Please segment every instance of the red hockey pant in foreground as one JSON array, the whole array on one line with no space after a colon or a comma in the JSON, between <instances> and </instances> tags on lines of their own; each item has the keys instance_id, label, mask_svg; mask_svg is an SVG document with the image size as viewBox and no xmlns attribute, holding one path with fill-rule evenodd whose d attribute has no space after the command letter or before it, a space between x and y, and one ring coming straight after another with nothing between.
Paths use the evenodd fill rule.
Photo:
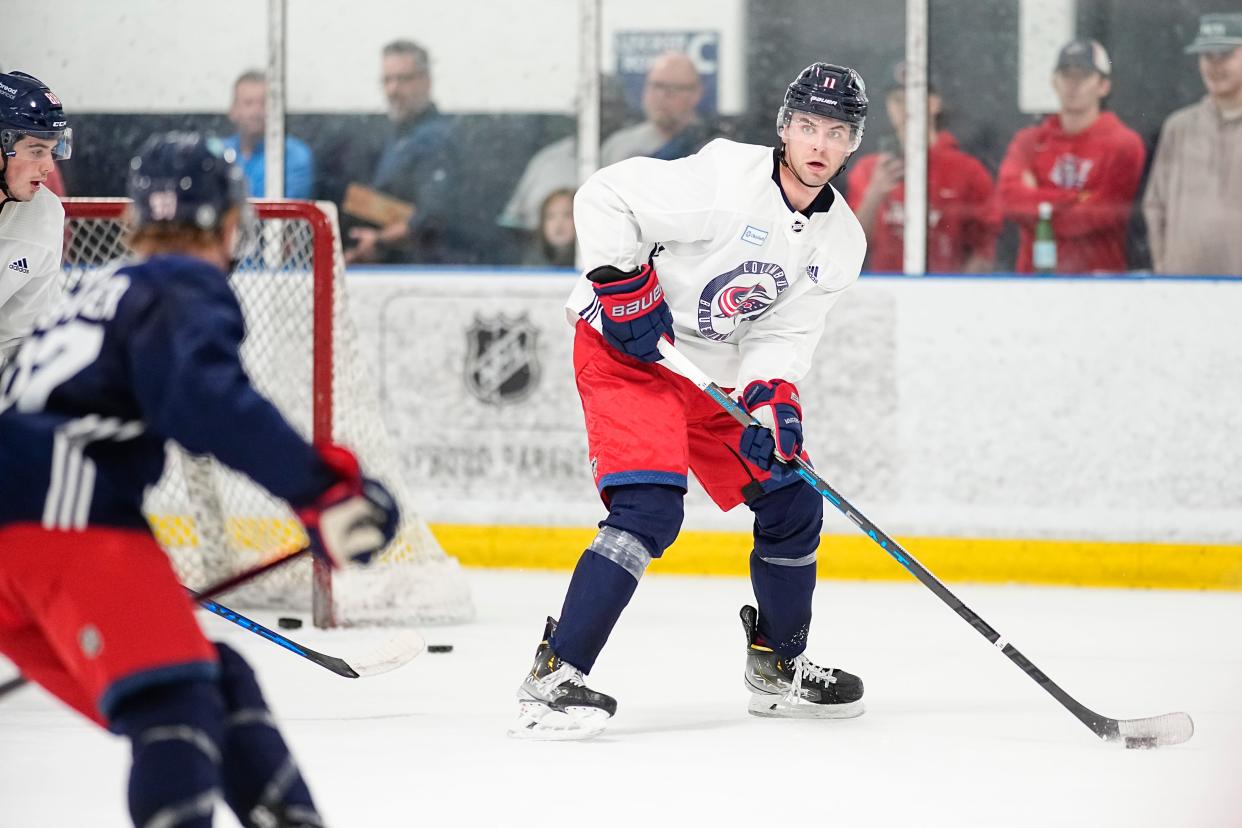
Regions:
<instances>
[{"instance_id":1,"label":"red hockey pant in foreground","mask_svg":"<svg viewBox=\"0 0 1242 828\"><path fill-rule=\"evenodd\" d=\"M89 718L105 726L112 706L127 694L154 684L217 675L216 649L205 639L192 612L194 606L179 582L166 555L148 531L99 527L78 531L47 530L35 524L14 524L0 527L0 650L28 677Z\"/></svg>"}]
</instances>

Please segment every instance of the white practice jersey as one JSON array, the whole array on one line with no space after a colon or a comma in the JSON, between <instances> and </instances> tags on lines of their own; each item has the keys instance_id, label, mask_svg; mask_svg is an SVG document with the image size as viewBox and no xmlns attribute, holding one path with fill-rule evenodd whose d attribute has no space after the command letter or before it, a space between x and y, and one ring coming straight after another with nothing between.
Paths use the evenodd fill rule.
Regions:
<instances>
[{"instance_id":1,"label":"white practice jersey","mask_svg":"<svg viewBox=\"0 0 1242 828\"><path fill-rule=\"evenodd\" d=\"M634 157L598 171L582 186L575 199L574 218L583 261L588 271L607 264L627 271L651 258L673 317L677 348L722 387L740 389L753 380L782 379L796 383L807 374L828 313L843 291L857 280L866 251L865 233L843 197L829 185L809 217L790 208L774 177L774 149L716 139L693 156L671 161ZM572 325L582 318L600 330L600 306L585 275L576 282L566 307ZM831 207L819 210L831 198Z\"/></svg>"},{"instance_id":2,"label":"white practice jersey","mask_svg":"<svg viewBox=\"0 0 1242 828\"><path fill-rule=\"evenodd\" d=\"M60 295L65 212L59 198L45 187L40 187L29 202L6 201L0 211L0 358L15 347L20 339L30 332L36 320Z\"/></svg>"}]
</instances>

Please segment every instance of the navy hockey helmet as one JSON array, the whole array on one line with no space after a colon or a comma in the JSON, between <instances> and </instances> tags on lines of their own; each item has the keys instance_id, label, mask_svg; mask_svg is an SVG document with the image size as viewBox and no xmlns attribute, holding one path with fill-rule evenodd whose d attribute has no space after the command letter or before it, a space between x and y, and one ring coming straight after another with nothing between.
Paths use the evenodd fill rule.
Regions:
<instances>
[{"instance_id":1,"label":"navy hockey helmet","mask_svg":"<svg viewBox=\"0 0 1242 828\"><path fill-rule=\"evenodd\" d=\"M45 84L27 73L26 72L0 73L0 148L5 158L13 156L16 144L25 136L57 141L51 155L58 160L69 159L72 149L72 132L60 100Z\"/></svg>"},{"instance_id":2,"label":"navy hockey helmet","mask_svg":"<svg viewBox=\"0 0 1242 828\"><path fill-rule=\"evenodd\" d=\"M130 163L128 194L133 202L131 224L135 230L156 223L181 225L208 231L215 230L227 212L236 206L242 210L234 253L238 257L250 248L257 236L257 222L247 199L247 182L243 171L235 162L235 153L218 139L191 132L173 132L151 135Z\"/></svg>"},{"instance_id":3,"label":"navy hockey helmet","mask_svg":"<svg viewBox=\"0 0 1242 828\"><path fill-rule=\"evenodd\" d=\"M860 144L865 126L868 104L865 85L860 75L852 68L817 61L805 68L787 88L777 119L778 133L782 133L796 110L844 122L852 125L850 153L855 151Z\"/></svg>"}]
</instances>

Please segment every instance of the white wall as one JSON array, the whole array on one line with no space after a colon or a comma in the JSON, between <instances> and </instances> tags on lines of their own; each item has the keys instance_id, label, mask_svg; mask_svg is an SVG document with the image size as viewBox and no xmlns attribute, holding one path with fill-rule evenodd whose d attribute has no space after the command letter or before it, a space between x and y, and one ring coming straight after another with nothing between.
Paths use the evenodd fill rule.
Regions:
<instances>
[{"instance_id":1,"label":"white wall","mask_svg":"<svg viewBox=\"0 0 1242 828\"><path fill-rule=\"evenodd\" d=\"M1242 542L1242 350L1235 323L1242 315L1242 281L865 279L835 308L812 375L801 384L810 452L825 477L888 533L989 537ZM351 299L409 479L428 520L446 522L590 526L602 516L589 472L580 409L570 369L570 330L561 308L571 282L564 277L390 276L369 274L350 276ZM540 376L530 398L500 406L483 403L467 388L469 330L477 319L524 316L538 333L532 353ZM688 527L743 529L749 524L744 508L722 516L696 488L688 502ZM833 513L827 531L850 534L853 525Z\"/></svg>"},{"instance_id":2,"label":"white wall","mask_svg":"<svg viewBox=\"0 0 1242 828\"><path fill-rule=\"evenodd\" d=\"M1020 0L1019 15L1019 59L1018 88L1019 110L1025 113L1047 113L1059 110L1059 102L1051 86L1051 78L1060 49L1075 36L1077 0Z\"/></svg>"},{"instance_id":3,"label":"white wall","mask_svg":"<svg viewBox=\"0 0 1242 828\"><path fill-rule=\"evenodd\" d=\"M415 0L289 0L287 16L289 110L294 112L381 111L384 105L379 85L379 49L398 36L419 41L432 53L435 97L443 109L458 112L572 111L577 69L577 0L482 0L470 3ZM4 25L0 29L0 65L7 70L19 68L39 76L57 92L70 112L207 112L227 109L232 81L244 70L266 64L266 1L260 0L60 0L56 3L6 2ZM744 58L743 0L680 0L676 5L652 0L608 0L603 17L604 67L612 69L612 34L617 30L667 30L712 28L721 30L722 102L727 112L742 106Z\"/></svg>"}]
</instances>

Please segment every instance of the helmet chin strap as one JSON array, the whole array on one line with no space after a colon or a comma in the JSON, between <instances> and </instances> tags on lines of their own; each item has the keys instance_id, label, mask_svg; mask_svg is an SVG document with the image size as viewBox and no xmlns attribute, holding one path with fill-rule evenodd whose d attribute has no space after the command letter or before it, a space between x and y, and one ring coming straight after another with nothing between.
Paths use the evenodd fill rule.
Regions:
<instances>
[{"instance_id":1,"label":"helmet chin strap","mask_svg":"<svg viewBox=\"0 0 1242 828\"><path fill-rule=\"evenodd\" d=\"M0 148L0 191L4 195L0 201L0 205L9 200L16 200L10 191L7 182L7 170L9 157L9 153Z\"/></svg>"}]
</instances>

